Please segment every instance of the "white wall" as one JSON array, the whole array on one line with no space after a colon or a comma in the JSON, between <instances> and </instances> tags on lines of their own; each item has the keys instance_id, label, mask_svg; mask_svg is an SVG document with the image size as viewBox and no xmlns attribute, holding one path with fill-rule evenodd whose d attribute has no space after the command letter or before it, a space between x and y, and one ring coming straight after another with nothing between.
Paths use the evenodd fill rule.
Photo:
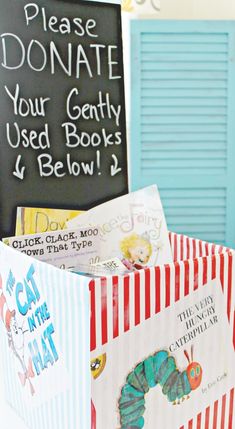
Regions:
<instances>
[{"instance_id":1,"label":"white wall","mask_svg":"<svg viewBox=\"0 0 235 429\"><path fill-rule=\"evenodd\" d=\"M139 12L141 9L145 11L143 16L147 18L166 19L235 19L235 0L166 0L160 0L161 8L160 12L156 12L153 17L153 9L150 5L150 0L144 0L144 6L135 6L135 0L131 0L135 10ZM146 7L150 11L150 15L146 15Z\"/></svg>"},{"instance_id":2,"label":"white wall","mask_svg":"<svg viewBox=\"0 0 235 429\"><path fill-rule=\"evenodd\" d=\"M161 0L161 11L158 16L158 19L235 19L235 0L170 0Z\"/></svg>"}]
</instances>

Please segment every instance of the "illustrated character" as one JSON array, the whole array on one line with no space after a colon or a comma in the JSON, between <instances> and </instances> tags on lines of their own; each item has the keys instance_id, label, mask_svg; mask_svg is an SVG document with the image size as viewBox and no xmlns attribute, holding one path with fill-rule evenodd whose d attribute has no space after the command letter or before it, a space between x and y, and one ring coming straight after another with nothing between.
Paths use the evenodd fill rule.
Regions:
<instances>
[{"instance_id":1,"label":"illustrated character","mask_svg":"<svg viewBox=\"0 0 235 429\"><path fill-rule=\"evenodd\" d=\"M91 373L94 379L96 379L100 376L104 369L106 364L107 356L106 358L106 353L103 354L91 360L90 366L91 370ZM96 409L94 404L92 400L91 401L91 429L96 429Z\"/></svg>"},{"instance_id":2,"label":"illustrated character","mask_svg":"<svg viewBox=\"0 0 235 429\"><path fill-rule=\"evenodd\" d=\"M35 391L33 386L31 380L35 375L33 371L32 360L30 357L28 364L28 369L25 364L24 347L24 340L25 334L28 330L24 330L23 325L19 326L16 318L16 314L15 310L11 311L8 307L5 296L3 292L2 285L2 279L0 274L0 315L6 329L8 340L8 344L14 355L17 359L19 361L22 372L17 372L22 386L25 386L28 380L29 384L31 395L34 395Z\"/></svg>"},{"instance_id":3,"label":"illustrated character","mask_svg":"<svg viewBox=\"0 0 235 429\"><path fill-rule=\"evenodd\" d=\"M120 398L118 404L120 419L121 429L129 429L133 428L140 429L144 428L145 396L149 390L159 384L162 389L162 393L167 396L168 401L174 405L179 404L189 397L190 392L196 389L200 386L202 378L202 369L200 364L193 361L193 345L191 348L191 362L187 351L184 352L189 364L185 371L180 372L177 367L176 362L174 357L170 355L168 351L164 350L159 351L154 354L135 366L135 367L129 374L126 379L126 383L122 389Z\"/></svg>"},{"instance_id":4,"label":"illustrated character","mask_svg":"<svg viewBox=\"0 0 235 429\"><path fill-rule=\"evenodd\" d=\"M100 376L104 369L106 364L106 353L104 353L96 358L91 360L91 362L90 366L92 375L94 379L98 378Z\"/></svg>"},{"instance_id":5,"label":"illustrated character","mask_svg":"<svg viewBox=\"0 0 235 429\"><path fill-rule=\"evenodd\" d=\"M124 257L122 260L123 264L129 269L132 270L133 268L140 269L147 264L152 254L152 246L148 237L147 234L143 235L139 235L135 233L131 234L131 235L126 237L121 241L120 246L121 251Z\"/></svg>"}]
</instances>

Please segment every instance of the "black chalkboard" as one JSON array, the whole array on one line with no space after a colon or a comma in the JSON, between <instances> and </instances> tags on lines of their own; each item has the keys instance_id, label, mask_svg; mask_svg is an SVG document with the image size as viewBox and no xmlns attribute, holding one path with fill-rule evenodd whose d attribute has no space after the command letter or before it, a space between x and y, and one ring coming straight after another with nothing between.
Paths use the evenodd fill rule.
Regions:
<instances>
[{"instance_id":1,"label":"black chalkboard","mask_svg":"<svg viewBox=\"0 0 235 429\"><path fill-rule=\"evenodd\" d=\"M35 3L23 0L0 0L0 236L10 236L14 231L16 210L17 206L81 209L87 209L99 203L128 192L125 111L120 5L116 4L88 1L39 0Z\"/></svg>"}]
</instances>

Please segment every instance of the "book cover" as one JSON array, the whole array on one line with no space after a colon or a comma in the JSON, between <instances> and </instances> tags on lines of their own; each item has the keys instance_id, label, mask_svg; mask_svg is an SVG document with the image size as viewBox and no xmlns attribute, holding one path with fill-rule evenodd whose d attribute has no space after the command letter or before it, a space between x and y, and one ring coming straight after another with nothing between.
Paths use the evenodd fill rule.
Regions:
<instances>
[{"instance_id":1,"label":"book cover","mask_svg":"<svg viewBox=\"0 0 235 429\"><path fill-rule=\"evenodd\" d=\"M80 265L89 265L96 262L99 254L100 245L99 232L96 227L87 227L89 228L82 227L74 229L69 229L50 232L41 233L5 238L3 239L4 243L18 251L27 255L37 258L38 260L46 262L62 269L73 270Z\"/></svg>"},{"instance_id":2,"label":"book cover","mask_svg":"<svg viewBox=\"0 0 235 429\"><path fill-rule=\"evenodd\" d=\"M226 306L220 280L216 278L197 290L179 300L152 317L138 324L127 332L120 333L118 337L109 340L107 344L97 347L92 353L93 370L92 395L94 406L96 410L96 429L108 428L123 429L127 428L150 429L156 427L167 429L178 429L186 423L195 417L218 399L235 387L235 356L231 333L226 312Z\"/></svg>"},{"instance_id":3,"label":"book cover","mask_svg":"<svg viewBox=\"0 0 235 429\"><path fill-rule=\"evenodd\" d=\"M101 253L100 257L101 261L114 257L119 257L126 266L130 269L137 267L138 269L144 267L165 264L172 262L172 254L170 246L166 222L159 193L156 185L152 185L135 192L120 197L98 206L75 218L67 223L69 228L74 228L80 226L95 225L99 227L101 238Z\"/></svg>"},{"instance_id":4,"label":"book cover","mask_svg":"<svg viewBox=\"0 0 235 429\"><path fill-rule=\"evenodd\" d=\"M26 256L0 243L0 304L1 356L3 362L6 399L31 429L39 429L90 428L90 355L89 346L90 318L88 282L85 278L59 269Z\"/></svg>"},{"instance_id":5,"label":"book cover","mask_svg":"<svg viewBox=\"0 0 235 429\"><path fill-rule=\"evenodd\" d=\"M40 233L50 231L52 232L57 230L61 230L66 228L66 222L78 216L83 211L70 210L56 209L44 208L22 207L17 207L17 215L15 235L24 235Z\"/></svg>"}]
</instances>

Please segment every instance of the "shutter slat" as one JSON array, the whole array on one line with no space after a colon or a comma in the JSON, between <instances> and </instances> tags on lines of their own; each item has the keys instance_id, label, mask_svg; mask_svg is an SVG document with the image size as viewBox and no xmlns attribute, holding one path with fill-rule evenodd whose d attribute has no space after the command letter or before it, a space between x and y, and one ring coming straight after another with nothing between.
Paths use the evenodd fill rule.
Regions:
<instances>
[{"instance_id":1,"label":"shutter slat","mask_svg":"<svg viewBox=\"0 0 235 429\"><path fill-rule=\"evenodd\" d=\"M172 47L175 44L182 43L191 45L195 43L209 44L213 43L217 45L222 44L226 44L228 41L228 35L225 30L225 34L219 34L218 32L212 33L207 33L203 32L198 34L187 32L188 33L179 32L173 33L175 32L157 32L155 27L155 33L153 30L152 32L144 31L142 34L141 41L144 42L162 43L160 44L167 43L171 43ZM146 29L147 31L147 24Z\"/></svg>"},{"instance_id":2,"label":"shutter slat","mask_svg":"<svg viewBox=\"0 0 235 429\"><path fill-rule=\"evenodd\" d=\"M213 72L226 71L227 69L227 61L219 61L209 62L203 61L187 62L186 60L181 62L173 62L175 61L163 62L147 61L141 60L141 70L144 71L148 70L159 71L173 69L177 71L206 71L204 72L213 71Z\"/></svg>"},{"instance_id":3,"label":"shutter slat","mask_svg":"<svg viewBox=\"0 0 235 429\"><path fill-rule=\"evenodd\" d=\"M173 67L165 66L167 70L161 71L163 70L153 70L147 67L146 70L142 70L142 79L163 79L168 80L177 79L187 81L185 80L190 80L195 79L200 81L204 79L209 80L222 80L226 79L227 75L226 71L204 70L199 70L193 69L187 72L183 70L179 71Z\"/></svg>"},{"instance_id":4,"label":"shutter slat","mask_svg":"<svg viewBox=\"0 0 235 429\"><path fill-rule=\"evenodd\" d=\"M219 53L217 54L226 53L227 55L227 42L223 43L194 43L188 44L190 43L183 43L179 44L175 43L160 43L159 41L151 42L146 41L142 41L141 46L141 53L166 53L171 53L175 54L176 52L189 54L196 53L211 53Z\"/></svg>"},{"instance_id":5,"label":"shutter slat","mask_svg":"<svg viewBox=\"0 0 235 429\"><path fill-rule=\"evenodd\" d=\"M170 80L164 79L166 80L155 79L149 78L151 79L142 79L142 88L153 88L158 89L156 88L163 89L165 88L170 89L188 89L186 88L193 89L214 89L212 90L219 89L227 89L227 84L226 80L212 80L207 79L195 80Z\"/></svg>"},{"instance_id":6,"label":"shutter slat","mask_svg":"<svg viewBox=\"0 0 235 429\"><path fill-rule=\"evenodd\" d=\"M194 97L194 98L190 97L186 98L157 97L150 97L144 96L146 97L141 97L141 107L159 106L163 107L165 106L170 107L176 106L177 108L182 106L193 107L197 106L202 107L208 107L206 106L213 107L211 106L218 107L227 107L227 98L223 98L225 97L215 99L211 98Z\"/></svg>"},{"instance_id":7,"label":"shutter slat","mask_svg":"<svg viewBox=\"0 0 235 429\"><path fill-rule=\"evenodd\" d=\"M206 64L212 62L216 64L220 62L223 63L227 62L227 52L223 53L213 52L214 53L209 52L191 53L192 52L173 53L165 52L167 53L148 52L144 52L142 49L141 56L141 62L160 62L164 63L169 62L183 63L188 62L198 62L200 65L203 61Z\"/></svg>"},{"instance_id":8,"label":"shutter slat","mask_svg":"<svg viewBox=\"0 0 235 429\"><path fill-rule=\"evenodd\" d=\"M222 155L226 149L226 142L218 142L212 141L214 142L187 142L183 143L175 142L164 142L164 150L167 157L169 152L177 151L179 153L185 152L190 150L192 155L196 150L196 152L207 151L208 153L215 152L219 151ZM149 156L153 157L153 152L161 153L163 144L163 142L159 142L151 143L142 141L142 152L144 157L146 153L150 153Z\"/></svg>"},{"instance_id":9,"label":"shutter slat","mask_svg":"<svg viewBox=\"0 0 235 429\"><path fill-rule=\"evenodd\" d=\"M143 116L155 114L158 117L167 117L168 114L170 117L175 116L183 115L184 118L188 116L199 116L203 115L208 116L223 116L227 115L227 111L226 107L210 106L191 106L183 107L177 106L177 110L174 106L144 106L143 104L142 111Z\"/></svg>"},{"instance_id":10,"label":"shutter slat","mask_svg":"<svg viewBox=\"0 0 235 429\"><path fill-rule=\"evenodd\" d=\"M155 88L153 82L151 88L141 87L142 92L142 96L147 97L151 97L162 98L160 97L169 98L176 98L183 97L188 98L201 97L205 97L208 99L216 99L223 98L227 97L227 89L207 88L202 89L194 88L183 89L173 88Z\"/></svg>"},{"instance_id":11,"label":"shutter slat","mask_svg":"<svg viewBox=\"0 0 235 429\"><path fill-rule=\"evenodd\" d=\"M168 132L175 133L198 133L196 132L205 133L223 133L227 131L226 125L219 125L201 124L199 128L196 124L184 124L178 123L180 124L174 124L172 125L168 124L166 129L165 124L161 125L162 124L147 124L149 125L142 124L142 131L144 132L153 133L151 132L158 133L170 133Z\"/></svg>"},{"instance_id":12,"label":"shutter slat","mask_svg":"<svg viewBox=\"0 0 235 429\"><path fill-rule=\"evenodd\" d=\"M150 151L146 151L143 149L142 153L143 153L142 157L143 161L147 161L150 160L154 162L155 161L159 161L182 160L186 160L191 161L191 160L193 156L193 160L199 161L200 160L206 161L205 158L207 157L211 159L209 160L226 160L226 156L224 151L219 151L212 148L210 149L212 150L204 150L203 152L198 150L182 151L177 151L179 150L172 151L169 153L162 150L158 150L157 153L151 153Z\"/></svg>"},{"instance_id":13,"label":"shutter slat","mask_svg":"<svg viewBox=\"0 0 235 429\"><path fill-rule=\"evenodd\" d=\"M162 135L158 134L149 132L142 132L141 135L141 141L152 142L184 142L195 141L195 137L197 142L207 141L211 142L216 141L221 141L226 142L227 134L225 133L202 133L204 132L197 133L197 137L196 138L195 135L188 133L178 133L171 134L167 133L167 129L166 131L161 134Z\"/></svg>"},{"instance_id":14,"label":"shutter slat","mask_svg":"<svg viewBox=\"0 0 235 429\"><path fill-rule=\"evenodd\" d=\"M177 115L170 115L166 116L162 115L157 115L143 114L142 119L142 124L156 124L161 125L165 124L170 125L176 124L179 125L179 120L183 125L192 124L197 124L200 126L204 124L212 125L217 124L227 125L227 116L223 115L207 115L203 116L199 115L180 115L177 110Z\"/></svg>"}]
</instances>

